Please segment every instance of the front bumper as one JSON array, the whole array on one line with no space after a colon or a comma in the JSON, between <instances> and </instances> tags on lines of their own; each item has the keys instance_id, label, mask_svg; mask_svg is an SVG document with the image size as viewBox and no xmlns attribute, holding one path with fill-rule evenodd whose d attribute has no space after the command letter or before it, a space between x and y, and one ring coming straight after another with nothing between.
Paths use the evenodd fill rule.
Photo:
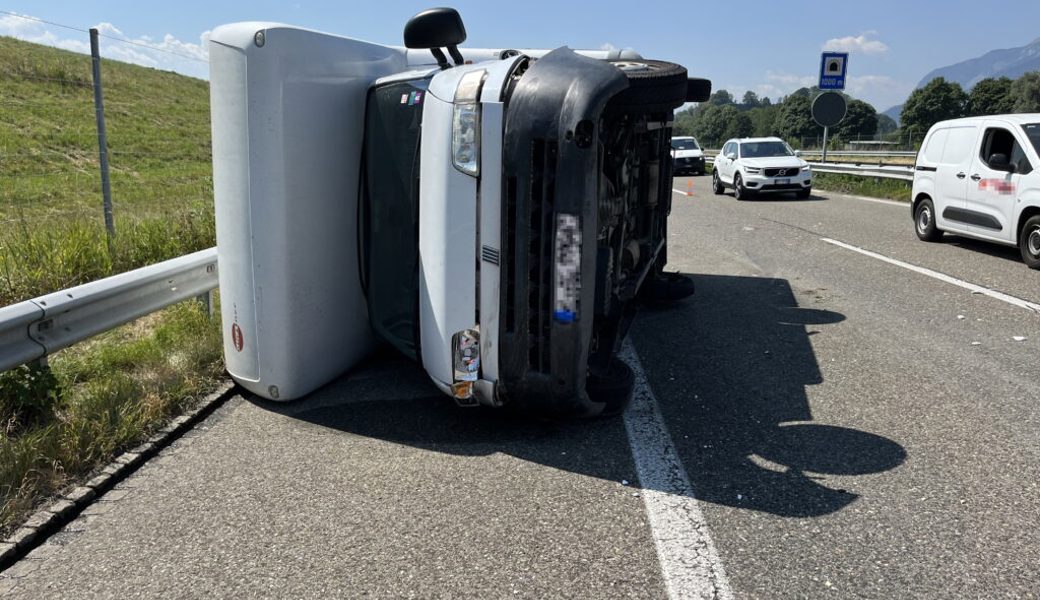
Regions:
<instances>
[{"instance_id":1,"label":"front bumper","mask_svg":"<svg viewBox=\"0 0 1040 600\"><path fill-rule=\"evenodd\" d=\"M761 174L742 173L745 189L759 193L778 193L793 192L812 188L812 170L804 170L798 172L796 176L784 177L767 177Z\"/></svg>"},{"instance_id":2,"label":"front bumper","mask_svg":"<svg viewBox=\"0 0 1040 600\"><path fill-rule=\"evenodd\" d=\"M701 173L705 171L705 160L703 156L699 157L685 157L673 159L673 173L694 172Z\"/></svg>"}]
</instances>

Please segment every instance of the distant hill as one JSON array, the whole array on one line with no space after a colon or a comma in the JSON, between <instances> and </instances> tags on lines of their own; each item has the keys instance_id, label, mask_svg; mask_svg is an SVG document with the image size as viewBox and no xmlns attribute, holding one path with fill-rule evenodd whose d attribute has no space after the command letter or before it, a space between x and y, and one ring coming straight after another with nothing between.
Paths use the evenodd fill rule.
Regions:
<instances>
[{"instance_id":1,"label":"distant hill","mask_svg":"<svg viewBox=\"0 0 1040 600\"><path fill-rule=\"evenodd\" d=\"M936 69L928 73L917 85L919 89L937 77L943 77L948 81L956 81L967 91L976 83L984 78L1005 76L1014 79L1027 72L1040 70L1040 38L1022 47L990 51L979 57Z\"/></svg>"},{"instance_id":2,"label":"distant hill","mask_svg":"<svg viewBox=\"0 0 1040 600\"><path fill-rule=\"evenodd\" d=\"M899 104L892 107L886 110L881 113L892 118L899 126L900 122L900 117L903 106L903 104Z\"/></svg>"}]
</instances>

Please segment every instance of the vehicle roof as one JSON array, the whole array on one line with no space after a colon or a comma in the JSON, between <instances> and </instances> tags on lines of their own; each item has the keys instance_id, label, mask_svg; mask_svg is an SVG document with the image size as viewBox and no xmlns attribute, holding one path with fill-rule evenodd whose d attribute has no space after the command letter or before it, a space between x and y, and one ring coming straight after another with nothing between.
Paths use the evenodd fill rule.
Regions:
<instances>
[{"instance_id":1,"label":"vehicle roof","mask_svg":"<svg viewBox=\"0 0 1040 600\"><path fill-rule=\"evenodd\" d=\"M672 136L672 138L670 139L677 140L685 140L688 139L693 140L697 139L693 136Z\"/></svg>"},{"instance_id":2,"label":"vehicle roof","mask_svg":"<svg viewBox=\"0 0 1040 600\"><path fill-rule=\"evenodd\" d=\"M781 138L773 136L769 137L763 137L741 138L734 138L728 141L732 141L740 143L770 142L784 142Z\"/></svg>"},{"instance_id":3,"label":"vehicle roof","mask_svg":"<svg viewBox=\"0 0 1040 600\"><path fill-rule=\"evenodd\" d=\"M1000 121L1008 124L1019 125L1034 123L1040 123L1040 113L1022 113L1018 114L1011 114L989 115L953 119L937 122L933 127L943 126L972 125L979 124L986 121Z\"/></svg>"}]
</instances>

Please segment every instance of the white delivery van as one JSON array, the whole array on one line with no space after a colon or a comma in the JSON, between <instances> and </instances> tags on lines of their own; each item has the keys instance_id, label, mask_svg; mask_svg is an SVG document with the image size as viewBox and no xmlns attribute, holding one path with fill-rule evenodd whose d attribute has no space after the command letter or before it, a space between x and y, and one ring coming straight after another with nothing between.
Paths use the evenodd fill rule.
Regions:
<instances>
[{"instance_id":1,"label":"white delivery van","mask_svg":"<svg viewBox=\"0 0 1040 600\"><path fill-rule=\"evenodd\" d=\"M700 175L705 172L705 157L702 149L696 139L691 136L676 136L671 139L673 166L673 174L678 175L685 173Z\"/></svg>"},{"instance_id":2,"label":"white delivery van","mask_svg":"<svg viewBox=\"0 0 1040 600\"><path fill-rule=\"evenodd\" d=\"M693 293L690 281L662 274L671 190L670 144L673 109L688 101L704 101L710 92L709 81L689 79L681 65L644 59L630 51L459 49L467 34L453 9L432 9L415 16L405 27L403 49L270 23L242 23L215 28L210 41L215 200L227 369L237 382L262 397L284 400L300 397L344 372L381 340L421 363L436 386L463 404L508 405L549 415L584 416L621 411L631 396L633 375L615 353L633 318L637 293L668 300Z\"/></svg>"},{"instance_id":3,"label":"white delivery van","mask_svg":"<svg viewBox=\"0 0 1040 600\"><path fill-rule=\"evenodd\" d=\"M912 212L917 236L924 241L937 241L947 232L1019 248L1024 262L1031 268L1040 269L1040 137L1040 114L1012 114L958 119L938 122L929 131L916 158L912 195Z\"/></svg>"}]
</instances>

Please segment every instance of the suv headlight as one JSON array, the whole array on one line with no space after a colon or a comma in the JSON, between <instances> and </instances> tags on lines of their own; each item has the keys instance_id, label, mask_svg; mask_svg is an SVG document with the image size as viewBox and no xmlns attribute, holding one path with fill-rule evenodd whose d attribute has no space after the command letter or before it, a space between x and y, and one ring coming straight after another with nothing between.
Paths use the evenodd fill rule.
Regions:
<instances>
[{"instance_id":1,"label":"suv headlight","mask_svg":"<svg viewBox=\"0 0 1040 600\"><path fill-rule=\"evenodd\" d=\"M483 69L464 74L460 80L455 93L452 134L452 155L453 165L462 172L475 177L479 175L480 165L480 136L481 114L479 96L486 74Z\"/></svg>"},{"instance_id":2,"label":"suv headlight","mask_svg":"<svg viewBox=\"0 0 1040 600\"><path fill-rule=\"evenodd\" d=\"M745 172L748 174L758 174L762 173L760 168L749 167L745 167Z\"/></svg>"},{"instance_id":3,"label":"suv headlight","mask_svg":"<svg viewBox=\"0 0 1040 600\"><path fill-rule=\"evenodd\" d=\"M807 164L801 167L801 171L805 172L807 171L811 171L811 166Z\"/></svg>"},{"instance_id":4,"label":"suv headlight","mask_svg":"<svg viewBox=\"0 0 1040 600\"><path fill-rule=\"evenodd\" d=\"M555 296L553 317L560 323L571 323L577 320L581 280L581 254L582 236L579 216L558 213L556 223L555 252Z\"/></svg>"}]
</instances>

